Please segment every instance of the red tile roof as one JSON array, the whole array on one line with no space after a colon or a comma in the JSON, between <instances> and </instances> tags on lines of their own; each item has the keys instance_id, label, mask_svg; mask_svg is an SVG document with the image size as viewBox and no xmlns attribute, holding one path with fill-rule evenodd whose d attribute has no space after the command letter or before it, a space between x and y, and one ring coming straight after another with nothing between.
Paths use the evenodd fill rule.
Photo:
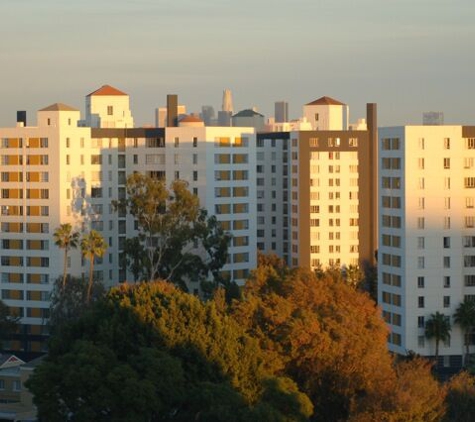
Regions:
<instances>
[{"instance_id":1,"label":"red tile roof","mask_svg":"<svg viewBox=\"0 0 475 422\"><path fill-rule=\"evenodd\" d=\"M192 115L186 115L185 117L181 118L179 122L181 123L183 122L188 123L197 122L204 122L199 117Z\"/></svg>"},{"instance_id":2,"label":"red tile roof","mask_svg":"<svg viewBox=\"0 0 475 422\"><path fill-rule=\"evenodd\" d=\"M343 103L330 97L324 96L314 101L307 104L305 105L347 105Z\"/></svg>"},{"instance_id":3,"label":"red tile roof","mask_svg":"<svg viewBox=\"0 0 475 422\"><path fill-rule=\"evenodd\" d=\"M106 96L125 96L129 95L109 85L103 85L102 87L87 95L87 97L92 96L99 96L97 95Z\"/></svg>"}]
</instances>

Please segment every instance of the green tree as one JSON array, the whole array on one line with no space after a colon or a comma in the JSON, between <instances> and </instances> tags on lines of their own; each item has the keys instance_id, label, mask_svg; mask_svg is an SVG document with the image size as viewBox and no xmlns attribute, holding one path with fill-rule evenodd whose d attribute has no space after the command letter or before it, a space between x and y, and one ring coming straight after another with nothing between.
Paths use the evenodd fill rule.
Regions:
<instances>
[{"instance_id":1,"label":"green tree","mask_svg":"<svg viewBox=\"0 0 475 422\"><path fill-rule=\"evenodd\" d=\"M176 179L168 189L164 181L137 173L129 176L127 180L127 195L126 200L115 202L117 208L128 210L138 222L138 242L134 240L133 249L127 248L129 255L128 264L135 276L139 275L138 267L142 265L142 278L150 281L160 278L183 286L186 278L196 281L207 280L210 274L219 282L219 271L226 262L230 235L224 232L216 218L208 216L207 211L200 208L198 197L190 192L186 182Z\"/></svg>"},{"instance_id":2,"label":"green tree","mask_svg":"<svg viewBox=\"0 0 475 422\"><path fill-rule=\"evenodd\" d=\"M472 331L475 327L475 301L467 298L461 303L460 303L454 315L454 322L460 326L462 330L464 337L464 342L466 349L464 363L466 367L469 363L469 359L470 353L469 349L470 343L470 335Z\"/></svg>"},{"instance_id":3,"label":"green tree","mask_svg":"<svg viewBox=\"0 0 475 422\"><path fill-rule=\"evenodd\" d=\"M84 235L81 241L81 251L83 256L90 261L89 270L89 280L87 289L86 302L88 304L90 303L93 284L94 270L94 264L96 257L103 257L108 247L101 234L95 230L91 230L88 234Z\"/></svg>"},{"instance_id":4,"label":"green tree","mask_svg":"<svg viewBox=\"0 0 475 422\"><path fill-rule=\"evenodd\" d=\"M50 309L50 317L48 322L53 332L56 331L69 322L78 318L83 315L87 308L87 281L82 277L70 277L64 289L62 287L62 281L59 277L55 283L51 296ZM91 295L92 301L97 300L103 296L105 291L104 286L99 280L93 280Z\"/></svg>"},{"instance_id":5,"label":"green tree","mask_svg":"<svg viewBox=\"0 0 475 422\"><path fill-rule=\"evenodd\" d=\"M59 248L64 250L63 273L62 288L64 289L66 284L67 274L68 254L70 250L78 247L79 241L79 233L73 230L71 224L67 223L60 225L55 231L53 235L56 244Z\"/></svg>"},{"instance_id":6,"label":"green tree","mask_svg":"<svg viewBox=\"0 0 475 422\"><path fill-rule=\"evenodd\" d=\"M111 290L104 299L98 301L80 318L67 324L51 338L49 355L33 374L28 385L34 395L40 419L52 422L66 420L73 414L76 421L204 421L249 422L258 420L273 421L305 421L313 410L307 397L289 380L274 376L259 345L230 317L217 309L213 300L203 303L197 298L181 291L167 282L150 283L124 284Z\"/></svg>"},{"instance_id":7,"label":"green tree","mask_svg":"<svg viewBox=\"0 0 475 422\"><path fill-rule=\"evenodd\" d=\"M20 317L11 314L9 307L2 301L0 299L0 351L3 347L3 341L5 340L13 333L17 330Z\"/></svg>"},{"instance_id":8,"label":"green tree","mask_svg":"<svg viewBox=\"0 0 475 422\"><path fill-rule=\"evenodd\" d=\"M431 314L430 318L426 321L425 328L425 334L426 338L430 339L434 339L435 343L435 359L436 365L438 365L439 349L439 345L440 341L445 342L450 339L450 330L451 332L450 318L447 316L439 312L434 313L436 314Z\"/></svg>"}]
</instances>

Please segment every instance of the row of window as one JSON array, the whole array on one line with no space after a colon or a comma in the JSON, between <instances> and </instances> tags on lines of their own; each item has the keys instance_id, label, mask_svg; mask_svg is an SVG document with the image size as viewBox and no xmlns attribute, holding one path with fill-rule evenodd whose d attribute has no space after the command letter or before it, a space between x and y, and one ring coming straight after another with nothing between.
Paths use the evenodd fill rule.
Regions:
<instances>
[{"instance_id":1,"label":"row of window","mask_svg":"<svg viewBox=\"0 0 475 422\"><path fill-rule=\"evenodd\" d=\"M230 164L232 159L232 164L247 164L248 162L248 154L215 154L214 156L214 160L215 164Z\"/></svg>"},{"instance_id":2,"label":"row of window","mask_svg":"<svg viewBox=\"0 0 475 422\"><path fill-rule=\"evenodd\" d=\"M49 160L48 155L26 155L26 160L24 160L22 155L2 155L0 158L0 164L5 165L23 165L24 163L27 165L49 165Z\"/></svg>"},{"instance_id":3,"label":"row of window","mask_svg":"<svg viewBox=\"0 0 475 422\"><path fill-rule=\"evenodd\" d=\"M22 138L1 138L0 143L0 148L22 148L24 143L27 148L48 148L48 138L26 138L25 140Z\"/></svg>"},{"instance_id":4,"label":"row of window","mask_svg":"<svg viewBox=\"0 0 475 422\"><path fill-rule=\"evenodd\" d=\"M49 250L49 240L33 240L29 239L25 241L21 239L1 239L1 245L2 249L9 250L22 250L26 241L26 250Z\"/></svg>"},{"instance_id":5,"label":"row of window","mask_svg":"<svg viewBox=\"0 0 475 422\"><path fill-rule=\"evenodd\" d=\"M26 291L26 301L48 301L50 298L51 292L47 291ZM13 300L25 300L25 292L22 290L12 290L2 289L2 299Z\"/></svg>"},{"instance_id":6,"label":"row of window","mask_svg":"<svg viewBox=\"0 0 475 422\"><path fill-rule=\"evenodd\" d=\"M24 206L8 205L2 205L1 208L1 215L8 216L23 216ZM31 216L49 216L49 206L26 206L26 214L24 215Z\"/></svg>"}]
</instances>

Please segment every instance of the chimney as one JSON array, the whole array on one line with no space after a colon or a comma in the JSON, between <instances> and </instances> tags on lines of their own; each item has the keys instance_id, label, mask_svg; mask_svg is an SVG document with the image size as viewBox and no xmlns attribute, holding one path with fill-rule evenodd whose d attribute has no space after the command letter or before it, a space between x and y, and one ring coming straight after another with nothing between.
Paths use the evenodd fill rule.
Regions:
<instances>
[{"instance_id":1,"label":"chimney","mask_svg":"<svg viewBox=\"0 0 475 422\"><path fill-rule=\"evenodd\" d=\"M17 126L22 127L20 126L26 127L27 123L27 120L26 111L17 111Z\"/></svg>"},{"instance_id":2,"label":"chimney","mask_svg":"<svg viewBox=\"0 0 475 422\"><path fill-rule=\"evenodd\" d=\"M167 97L167 122L166 126L169 127L176 127L178 126L177 122L178 114L178 102L177 95L168 94Z\"/></svg>"}]
</instances>

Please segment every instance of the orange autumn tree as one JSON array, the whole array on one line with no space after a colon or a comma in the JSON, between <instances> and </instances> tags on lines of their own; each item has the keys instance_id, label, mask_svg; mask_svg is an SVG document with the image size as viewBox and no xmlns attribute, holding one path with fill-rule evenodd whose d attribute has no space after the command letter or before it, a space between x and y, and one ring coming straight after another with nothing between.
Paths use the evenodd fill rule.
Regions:
<instances>
[{"instance_id":1,"label":"orange autumn tree","mask_svg":"<svg viewBox=\"0 0 475 422\"><path fill-rule=\"evenodd\" d=\"M397 387L398 377L386 344L388 330L380 315L380 311L368 295L357 291L334 274L322 274L319 278L309 270L288 268L276 257L260 256L258 268L254 271L245 287L242 301L235 301L232 307L233 316L252 336L257 337L268 356L268 361L283 375L292 378L311 399L315 409L314 420L336 421L350 419L361 413L370 420L371 415L383 411L394 416L397 409L392 406L389 393Z\"/></svg>"}]
</instances>

